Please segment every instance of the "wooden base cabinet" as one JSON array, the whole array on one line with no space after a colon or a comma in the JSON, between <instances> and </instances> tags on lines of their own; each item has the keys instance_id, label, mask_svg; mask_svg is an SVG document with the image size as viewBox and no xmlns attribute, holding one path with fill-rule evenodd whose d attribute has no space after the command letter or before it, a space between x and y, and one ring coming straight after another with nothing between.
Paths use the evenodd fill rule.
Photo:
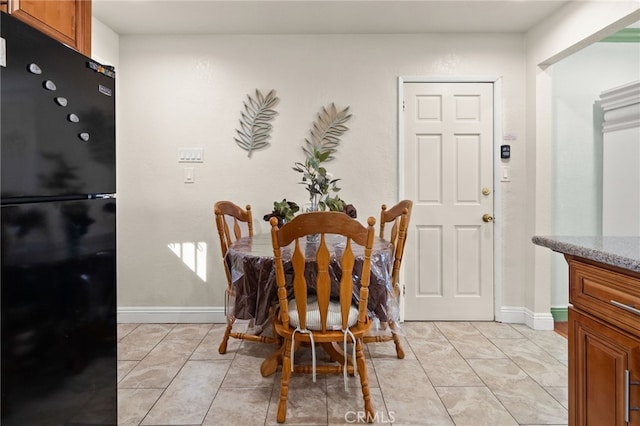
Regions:
<instances>
[{"instance_id":1,"label":"wooden base cabinet","mask_svg":"<svg viewBox=\"0 0 640 426\"><path fill-rule=\"evenodd\" d=\"M2 4L2 9L53 38L67 45L89 57L91 56L91 21L92 17L91 0L11 0Z\"/></svg>"},{"instance_id":2,"label":"wooden base cabinet","mask_svg":"<svg viewBox=\"0 0 640 426\"><path fill-rule=\"evenodd\" d=\"M640 311L635 312L640 306L635 304L640 298L640 275L617 268L566 255L570 268L570 301L573 305L569 310L569 425L606 426L640 425L640 335L637 330L640 326Z\"/></svg>"},{"instance_id":3,"label":"wooden base cabinet","mask_svg":"<svg viewBox=\"0 0 640 426\"><path fill-rule=\"evenodd\" d=\"M570 308L569 317L570 340L569 345L570 360L569 383L569 405L573 408L569 412L569 424L602 426L611 425L640 425L640 411L632 411L633 406L640 406L640 386L631 383L640 380L640 339L619 331L604 322Z\"/></svg>"}]
</instances>

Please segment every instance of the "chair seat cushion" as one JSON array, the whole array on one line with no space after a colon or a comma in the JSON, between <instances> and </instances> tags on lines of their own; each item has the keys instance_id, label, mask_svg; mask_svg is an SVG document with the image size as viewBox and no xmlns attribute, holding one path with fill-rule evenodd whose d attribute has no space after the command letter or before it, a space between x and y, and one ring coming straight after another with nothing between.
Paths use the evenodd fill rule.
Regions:
<instances>
[{"instance_id":1,"label":"chair seat cushion","mask_svg":"<svg viewBox=\"0 0 640 426\"><path fill-rule=\"evenodd\" d=\"M307 329L312 330L321 330L322 328L318 303L316 296L309 296L307 301L306 324ZM327 330L341 330L341 320L340 303L330 301L327 318ZM299 324L299 315L295 299L289 301L288 305L290 325L297 328ZM358 309L351 304L349 311L347 327L351 327L356 324L358 317Z\"/></svg>"}]
</instances>

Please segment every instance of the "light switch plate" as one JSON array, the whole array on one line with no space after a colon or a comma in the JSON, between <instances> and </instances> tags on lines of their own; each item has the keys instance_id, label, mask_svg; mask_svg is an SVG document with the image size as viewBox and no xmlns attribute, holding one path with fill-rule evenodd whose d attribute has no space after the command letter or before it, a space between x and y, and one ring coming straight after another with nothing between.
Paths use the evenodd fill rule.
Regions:
<instances>
[{"instance_id":1,"label":"light switch plate","mask_svg":"<svg viewBox=\"0 0 640 426\"><path fill-rule=\"evenodd\" d=\"M184 183L194 183L195 181L195 171L193 167L185 167L184 172Z\"/></svg>"},{"instance_id":2,"label":"light switch plate","mask_svg":"<svg viewBox=\"0 0 640 426\"><path fill-rule=\"evenodd\" d=\"M179 148L178 160L179 162L202 163L204 160L204 152L203 148Z\"/></svg>"},{"instance_id":3,"label":"light switch plate","mask_svg":"<svg viewBox=\"0 0 640 426\"><path fill-rule=\"evenodd\" d=\"M504 182L509 182L510 180L510 171L508 166L502 166L501 171L501 181Z\"/></svg>"}]
</instances>

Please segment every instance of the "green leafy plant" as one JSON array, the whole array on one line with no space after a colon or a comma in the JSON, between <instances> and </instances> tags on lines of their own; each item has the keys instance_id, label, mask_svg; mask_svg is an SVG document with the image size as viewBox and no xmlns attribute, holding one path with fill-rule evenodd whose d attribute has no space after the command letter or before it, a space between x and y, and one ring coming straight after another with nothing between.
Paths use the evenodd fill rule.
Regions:
<instances>
[{"instance_id":1,"label":"green leafy plant","mask_svg":"<svg viewBox=\"0 0 640 426\"><path fill-rule=\"evenodd\" d=\"M300 209L298 205L294 202L284 199L280 202L274 200L272 212L264 216L263 219L268 222L272 216L278 218L278 225L281 226L285 223L293 219L295 215Z\"/></svg>"},{"instance_id":2,"label":"green leafy plant","mask_svg":"<svg viewBox=\"0 0 640 426\"><path fill-rule=\"evenodd\" d=\"M341 212L344 211L345 206L345 202L337 195L334 197L327 197L325 200L325 204L329 211L337 211Z\"/></svg>"},{"instance_id":3,"label":"green leafy plant","mask_svg":"<svg viewBox=\"0 0 640 426\"><path fill-rule=\"evenodd\" d=\"M330 192L337 192L341 189L336 185L340 179L333 178L333 175L326 170L321 164L328 159L331 153L330 151L321 152L314 148L313 155L307 158L304 163L296 162L292 170L302 173L302 178L300 184L304 184L310 196L311 210L321 210L323 211L327 209L327 201L330 196Z\"/></svg>"}]
</instances>

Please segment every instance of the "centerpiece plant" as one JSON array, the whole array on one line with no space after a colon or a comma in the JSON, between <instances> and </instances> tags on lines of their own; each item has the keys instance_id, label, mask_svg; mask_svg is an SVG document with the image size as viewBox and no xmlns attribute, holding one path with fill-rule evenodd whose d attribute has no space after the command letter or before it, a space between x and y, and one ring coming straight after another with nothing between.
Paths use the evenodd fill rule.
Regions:
<instances>
[{"instance_id":1,"label":"centerpiece plant","mask_svg":"<svg viewBox=\"0 0 640 426\"><path fill-rule=\"evenodd\" d=\"M337 150L342 134L349 129L345 124L351 117L349 113L349 106L339 111L333 103L327 107L323 107L312 127L309 138L305 139L305 145L301 148L305 154L305 162L294 162L293 170L302 174L300 184L304 185L309 195L309 204L305 211L323 211L327 210L344 212L354 218L358 217L354 206L343 201L337 193L342 189L337 185L340 179L333 176L326 168L324 163L331 161ZM300 208L297 204L285 200L281 202L274 202L274 210L263 218L268 221L272 217L277 217L283 222L290 220Z\"/></svg>"},{"instance_id":2,"label":"centerpiece plant","mask_svg":"<svg viewBox=\"0 0 640 426\"><path fill-rule=\"evenodd\" d=\"M298 162L294 163L293 170L302 173L302 178L300 183L305 186L309 194L309 204L308 211L323 211L328 208L342 211L344 204L336 194L335 197L331 197L331 192L336 193L341 190L337 185L339 179L333 177L322 164L330 156L331 152L327 151L321 153L318 149L313 149L313 155L307 158L304 163Z\"/></svg>"}]
</instances>

